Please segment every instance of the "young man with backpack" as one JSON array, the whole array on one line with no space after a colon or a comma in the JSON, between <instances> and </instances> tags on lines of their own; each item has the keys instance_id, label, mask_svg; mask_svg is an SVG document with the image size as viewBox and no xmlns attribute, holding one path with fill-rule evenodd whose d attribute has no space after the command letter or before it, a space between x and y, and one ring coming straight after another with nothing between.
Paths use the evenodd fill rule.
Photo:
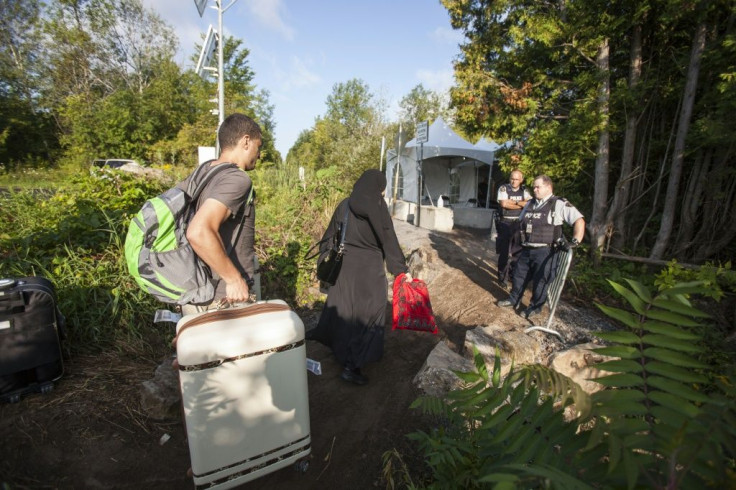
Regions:
<instances>
[{"instance_id":1,"label":"young man with backpack","mask_svg":"<svg viewBox=\"0 0 736 490\"><path fill-rule=\"evenodd\" d=\"M182 314L188 314L205 310L223 300L230 302L245 302L249 300L254 274L255 207L253 202L252 181L246 172L254 169L259 158L262 141L262 133L258 124L249 117L235 112L224 120L218 132L218 139L221 153L218 159L204 164L208 165L203 171L208 172L219 165L235 164L218 172L202 191L195 204L195 213L189 222L186 235L192 248L199 258L207 264L216 282L215 296L211 303L197 305L189 304L182 306ZM177 186L186 190L190 176Z\"/></svg>"}]
</instances>

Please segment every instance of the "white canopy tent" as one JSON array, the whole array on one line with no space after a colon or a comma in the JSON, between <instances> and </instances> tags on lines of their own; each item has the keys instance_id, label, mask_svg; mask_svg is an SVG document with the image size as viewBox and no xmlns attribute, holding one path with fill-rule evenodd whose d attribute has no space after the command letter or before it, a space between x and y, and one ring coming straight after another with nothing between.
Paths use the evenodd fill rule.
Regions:
<instances>
[{"instance_id":1,"label":"white canopy tent","mask_svg":"<svg viewBox=\"0 0 736 490\"><path fill-rule=\"evenodd\" d=\"M393 200L394 188L397 184L396 174L397 160L401 170L398 185L397 200L416 202L418 196L419 168L420 160L423 180L423 189L421 190L422 204L436 206L439 195L451 197L451 202L460 205L474 204L478 196L479 168L488 176L493 164L495 147L501 146L483 139L475 146L456 134L440 117L428 129L428 141L421 145L413 139L406 143L398 159L396 149L388 149L386 167L387 182L386 196Z\"/></svg>"},{"instance_id":2,"label":"white canopy tent","mask_svg":"<svg viewBox=\"0 0 736 490\"><path fill-rule=\"evenodd\" d=\"M497 150L509 145L502 145L497 143L492 140L483 137L474 145L476 149L490 151L495 153Z\"/></svg>"}]
</instances>

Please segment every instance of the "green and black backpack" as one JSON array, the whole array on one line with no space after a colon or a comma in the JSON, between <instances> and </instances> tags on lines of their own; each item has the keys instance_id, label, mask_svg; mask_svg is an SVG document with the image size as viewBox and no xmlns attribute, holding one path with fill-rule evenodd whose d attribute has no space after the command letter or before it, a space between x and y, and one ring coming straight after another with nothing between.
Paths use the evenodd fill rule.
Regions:
<instances>
[{"instance_id":1,"label":"green and black backpack","mask_svg":"<svg viewBox=\"0 0 736 490\"><path fill-rule=\"evenodd\" d=\"M202 191L216 174L226 168L238 167L233 164L220 164L215 166L203 177L204 168L211 162L202 163L193 173L185 191L176 186L154 198L148 200L130 223L125 242L125 257L129 272L142 289L163 302L182 305L208 303L214 298L215 286L210 268L196 255L186 237L187 226L194 213L197 200ZM252 187L245 206L251 205L253 198ZM227 251L229 255L240 231L234 235L232 243Z\"/></svg>"}]
</instances>

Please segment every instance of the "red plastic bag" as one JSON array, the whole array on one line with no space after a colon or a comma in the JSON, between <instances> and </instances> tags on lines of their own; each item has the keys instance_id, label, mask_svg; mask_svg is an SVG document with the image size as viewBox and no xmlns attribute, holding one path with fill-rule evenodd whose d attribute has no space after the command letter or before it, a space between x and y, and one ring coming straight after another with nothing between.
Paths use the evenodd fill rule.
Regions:
<instances>
[{"instance_id":1,"label":"red plastic bag","mask_svg":"<svg viewBox=\"0 0 736 490\"><path fill-rule=\"evenodd\" d=\"M428 291L425 282L415 278L410 282L404 280L405 274L401 273L395 278L393 289L393 315L392 330L403 329L426 332L437 334L438 330L433 313Z\"/></svg>"}]
</instances>

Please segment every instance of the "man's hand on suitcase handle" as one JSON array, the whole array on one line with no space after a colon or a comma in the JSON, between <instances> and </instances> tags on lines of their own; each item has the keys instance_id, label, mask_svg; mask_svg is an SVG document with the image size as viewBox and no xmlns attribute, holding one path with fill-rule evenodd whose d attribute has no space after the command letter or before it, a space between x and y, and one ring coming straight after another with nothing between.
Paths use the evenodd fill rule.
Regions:
<instances>
[{"instance_id":1,"label":"man's hand on suitcase handle","mask_svg":"<svg viewBox=\"0 0 736 490\"><path fill-rule=\"evenodd\" d=\"M248 302L250 301L251 292L248 284L244 278L239 276L236 281L226 283L225 299L231 304L235 303Z\"/></svg>"},{"instance_id":2,"label":"man's hand on suitcase handle","mask_svg":"<svg viewBox=\"0 0 736 490\"><path fill-rule=\"evenodd\" d=\"M232 307L241 306L254 303L258 300L255 293L250 293L247 301L236 301L238 302L228 300L227 298L223 298L219 300L216 306L216 309L226 309Z\"/></svg>"}]
</instances>

